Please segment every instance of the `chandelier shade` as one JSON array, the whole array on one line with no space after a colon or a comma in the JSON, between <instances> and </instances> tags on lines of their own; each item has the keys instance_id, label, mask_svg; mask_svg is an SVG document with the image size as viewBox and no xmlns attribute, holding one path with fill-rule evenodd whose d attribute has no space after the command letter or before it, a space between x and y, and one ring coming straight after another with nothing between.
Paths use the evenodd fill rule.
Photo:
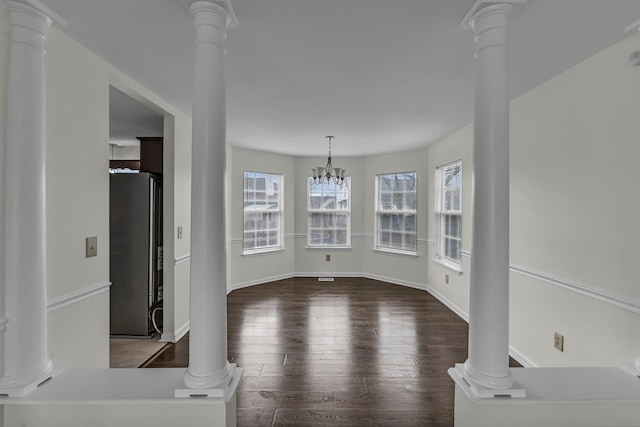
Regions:
<instances>
[{"instance_id":1,"label":"chandelier shade","mask_svg":"<svg viewBox=\"0 0 640 427\"><path fill-rule=\"evenodd\" d=\"M320 166L311 169L312 177L314 184L331 183L338 185L342 185L345 181L346 169L332 166L331 148L332 140L336 137L332 136L325 137L329 140L329 153L326 165L324 167Z\"/></svg>"}]
</instances>

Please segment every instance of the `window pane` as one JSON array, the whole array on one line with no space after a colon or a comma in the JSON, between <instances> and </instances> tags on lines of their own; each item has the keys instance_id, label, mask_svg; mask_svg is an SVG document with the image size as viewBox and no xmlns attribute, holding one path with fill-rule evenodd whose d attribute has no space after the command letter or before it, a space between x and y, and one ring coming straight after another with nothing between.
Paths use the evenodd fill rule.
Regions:
<instances>
[{"instance_id":1,"label":"window pane","mask_svg":"<svg viewBox=\"0 0 640 427\"><path fill-rule=\"evenodd\" d=\"M414 192L406 193L405 204L404 210L416 210L416 195L415 190Z\"/></svg>"},{"instance_id":2,"label":"window pane","mask_svg":"<svg viewBox=\"0 0 640 427\"><path fill-rule=\"evenodd\" d=\"M380 214L380 218L379 227L380 230L389 230L391 227L391 215L389 214Z\"/></svg>"},{"instance_id":3,"label":"window pane","mask_svg":"<svg viewBox=\"0 0 640 427\"><path fill-rule=\"evenodd\" d=\"M404 216L404 230L406 231L415 232L416 230L416 225L415 221L416 217L417 216L408 214Z\"/></svg>"},{"instance_id":4,"label":"window pane","mask_svg":"<svg viewBox=\"0 0 640 427\"><path fill-rule=\"evenodd\" d=\"M416 211L416 182L417 174L413 172L400 173L377 176L378 182L378 190L377 197L379 213L376 217L377 237L377 246L379 247L416 252L415 232L416 228L415 213L407 214L406 211ZM406 238L408 232L414 234L410 240ZM393 231L391 234L386 231Z\"/></svg>"},{"instance_id":5,"label":"window pane","mask_svg":"<svg viewBox=\"0 0 640 427\"><path fill-rule=\"evenodd\" d=\"M459 238L460 236L460 217L456 215L445 215L445 236Z\"/></svg>"},{"instance_id":6,"label":"window pane","mask_svg":"<svg viewBox=\"0 0 640 427\"><path fill-rule=\"evenodd\" d=\"M280 216L282 187L282 176L267 173L244 171L244 249L256 249L272 247L276 247L280 244L281 238Z\"/></svg>"},{"instance_id":7,"label":"window pane","mask_svg":"<svg viewBox=\"0 0 640 427\"><path fill-rule=\"evenodd\" d=\"M452 210L456 211L460 211L461 209L461 192L460 188L457 188L453 190L452 195Z\"/></svg>"},{"instance_id":8,"label":"window pane","mask_svg":"<svg viewBox=\"0 0 640 427\"><path fill-rule=\"evenodd\" d=\"M456 162L436 169L436 180L439 184L436 196L437 215L438 227L437 243L436 247L439 251L439 256L455 261L459 262L460 258L461 236L461 219L462 189L462 162ZM459 214L452 215L454 212Z\"/></svg>"},{"instance_id":9,"label":"window pane","mask_svg":"<svg viewBox=\"0 0 640 427\"><path fill-rule=\"evenodd\" d=\"M308 178L308 209L310 210L308 220L308 245L332 246L349 244L350 213L349 198L349 192L350 178L346 176L344 184L338 185L332 182L314 183L312 178Z\"/></svg>"}]
</instances>

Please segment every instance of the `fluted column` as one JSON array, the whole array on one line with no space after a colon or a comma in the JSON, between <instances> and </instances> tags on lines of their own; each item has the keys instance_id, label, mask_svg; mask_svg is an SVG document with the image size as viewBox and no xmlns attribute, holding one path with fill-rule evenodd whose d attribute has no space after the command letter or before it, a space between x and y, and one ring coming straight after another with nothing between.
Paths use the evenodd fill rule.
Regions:
<instances>
[{"instance_id":1,"label":"fluted column","mask_svg":"<svg viewBox=\"0 0 640 427\"><path fill-rule=\"evenodd\" d=\"M32 6L7 0L11 29L8 86L6 150L5 176L6 188L5 245L5 315L9 319L5 336L5 359L4 376L0 384L0 392L15 396L27 394L50 375L52 368L47 349L47 332L45 192L45 44L47 31L52 22L51 18Z\"/></svg>"},{"instance_id":2,"label":"fluted column","mask_svg":"<svg viewBox=\"0 0 640 427\"><path fill-rule=\"evenodd\" d=\"M226 255L225 214L225 179L226 113L224 67L226 30L232 18L229 2L195 1L190 8L196 27L195 63L193 111L192 185L191 242L191 295L189 365L185 378L185 385L192 389L215 389L228 383L236 368L227 361Z\"/></svg>"}]
</instances>

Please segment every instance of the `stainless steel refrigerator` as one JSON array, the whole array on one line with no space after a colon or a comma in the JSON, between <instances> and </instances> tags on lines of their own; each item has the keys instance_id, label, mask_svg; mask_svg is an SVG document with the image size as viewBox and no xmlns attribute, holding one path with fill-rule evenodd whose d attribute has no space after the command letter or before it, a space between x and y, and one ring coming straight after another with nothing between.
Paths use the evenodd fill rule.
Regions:
<instances>
[{"instance_id":1,"label":"stainless steel refrigerator","mask_svg":"<svg viewBox=\"0 0 640 427\"><path fill-rule=\"evenodd\" d=\"M160 177L149 173L111 173L110 178L110 279L112 283L110 290L110 333L114 336L129 336L148 337L152 335L154 330L150 317L152 310L162 304L162 186Z\"/></svg>"}]
</instances>

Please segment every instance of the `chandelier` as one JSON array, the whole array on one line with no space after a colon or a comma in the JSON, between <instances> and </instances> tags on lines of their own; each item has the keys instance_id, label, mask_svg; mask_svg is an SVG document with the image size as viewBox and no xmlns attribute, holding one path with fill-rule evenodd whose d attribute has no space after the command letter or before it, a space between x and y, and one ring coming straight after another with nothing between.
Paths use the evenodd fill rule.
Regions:
<instances>
[{"instance_id":1,"label":"chandelier","mask_svg":"<svg viewBox=\"0 0 640 427\"><path fill-rule=\"evenodd\" d=\"M326 166L324 167L320 166L311 169L314 184L331 183L338 185L342 185L345 181L346 169L336 167L334 168L332 164L331 151L331 146L332 140L336 137L332 136L325 136L329 141L329 154Z\"/></svg>"}]
</instances>

